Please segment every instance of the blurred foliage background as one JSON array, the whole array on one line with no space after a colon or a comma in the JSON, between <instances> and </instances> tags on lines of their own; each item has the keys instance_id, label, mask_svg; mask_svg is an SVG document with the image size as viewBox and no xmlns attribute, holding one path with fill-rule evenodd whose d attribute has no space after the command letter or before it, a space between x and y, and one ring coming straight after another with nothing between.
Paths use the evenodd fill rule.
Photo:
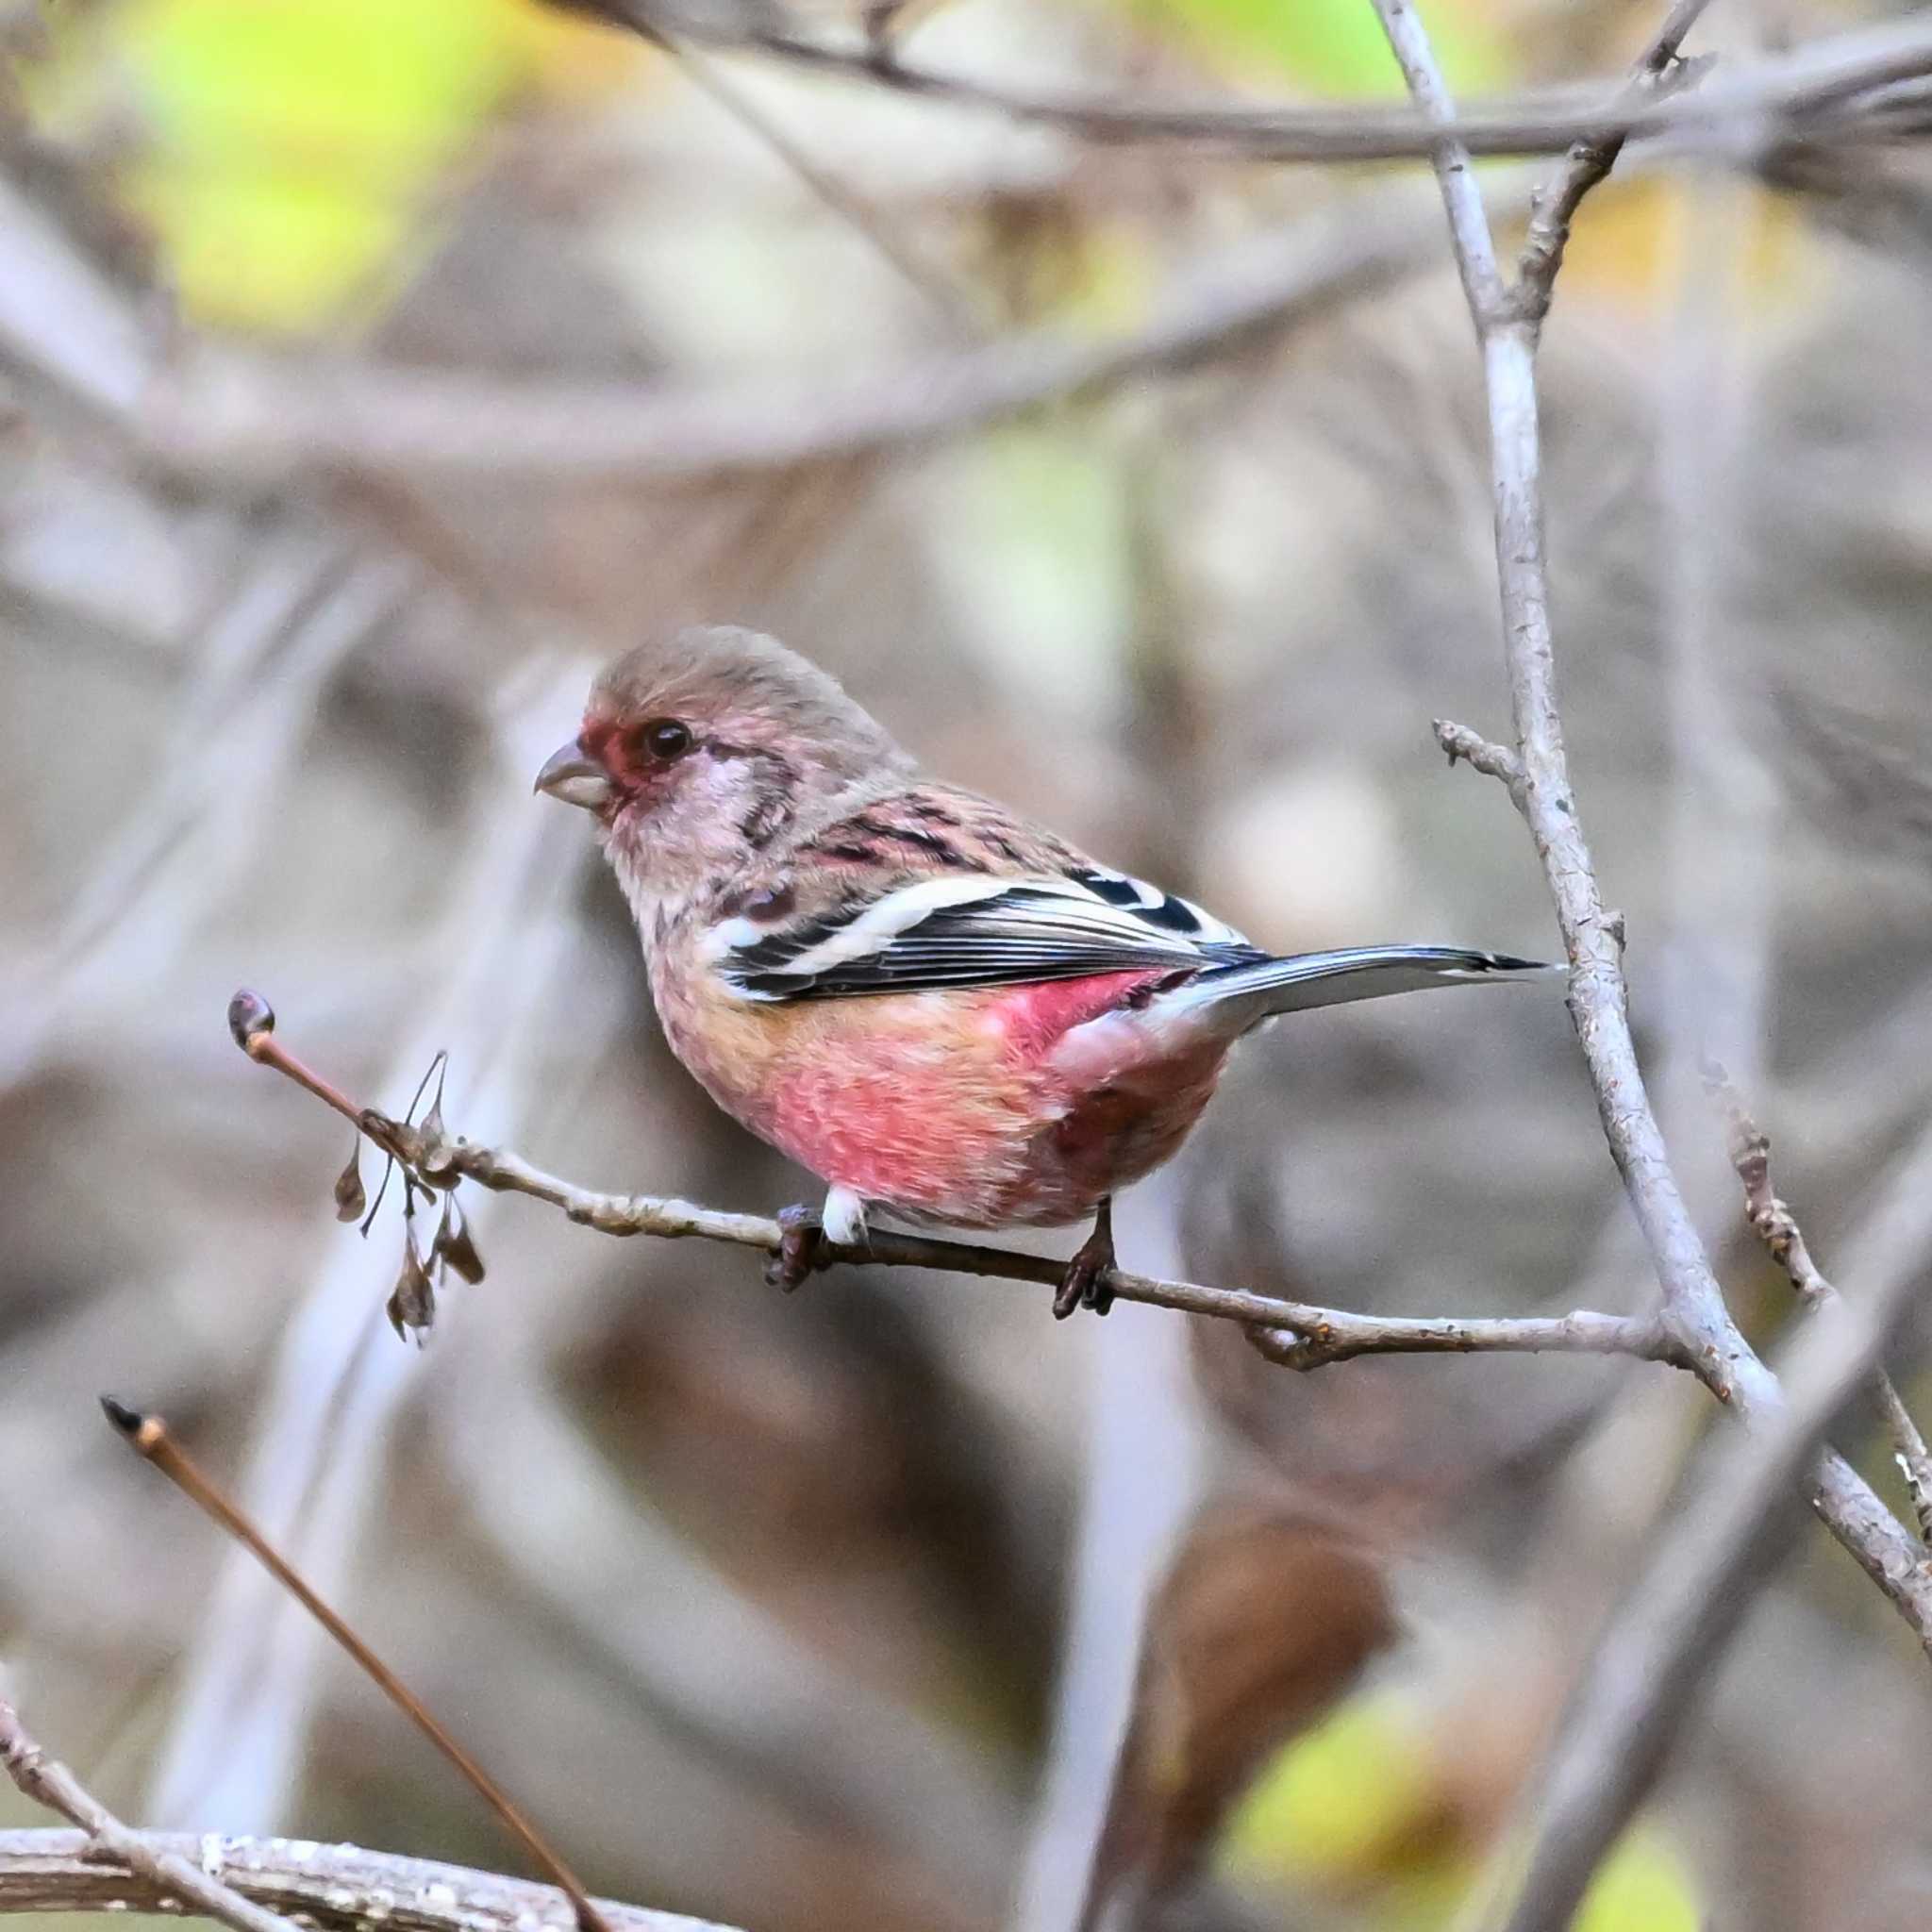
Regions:
<instances>
[{"instance_id":1,"label":"blurred foliage background","mask_svg":"<svg viewBox=\"0 0 1932 1932\"><path fill-rule=\"evenodd\" d=\"M509 1868L516 1853L392 1712L99 1426L100 1389L163 1409L605 1891L767 1931L1071 1925L1097 1838L1101 1887L1145 1924L1421 1932L1449 1924L1707 1411L1665 1372L1553 1358L1353 1362L1304 1379L1262 1364L1230 1327L1133 1307L1057 1328L1043 1292L847 1272L778 1302L741 1253L600 1239L515 1199L478 1208L488 1280L450 1295L425 1352L399 1348L381 1315L399 1256L392 1217L361 1241L329 1211L340 1124L233 1053L221 1016L235 983L264 989L292 1046L391 1108L446 1046L451 1124L584 1180L771 1209L802 1183L712 1112L660 1043L626 919L579 823L527 792L602 653L693 617L764 625L832 668L933 764L1200 898L1279 949L1408 938L1548 952L1554 934L1529 848L1499 787L1441 766L1431 716L1504 728L1475 366L1436 214L1414 168L1274 168L1162 147L1107 147L754 62L670 53L525 0L18 0L4 8L0 302L0 1654L37 1726L125 1813L159 1824L335 1838ZM1713 1044L1755 1100L1825 1265L1926 1129L1932 1089L1932 783L1925 765L1932 545L1932 183L1910 152L1667 174L1637 158L1586 212L1545 350L1559 643L1575 760L1676 1147L1741 1312L1768 1335L1790 1299L1750 1248L1694 1067ZM1123 1209L1127 1265L1410 1313L1633 1307L1650 1293L1558 1000L1523 993L1314 1013L1254 1043L1186 1156ZM1817 1536L1756 1612L1681 1759L1591 1896L1587 1932L1923 1926L1932 1912L1931 1736L1922 1658L1843 1557ZM1369 7L1348 0L957 0L909 29L920 57L1041 89L1350 99L1397 89ZM1427 13L1457 85L1481 92L1616 73L1654 21L1627 0L1437 0ZM946 415L947 382L1028 346L1130 341L1174 313L1198 325L1190 354L1132 356L1098 389ZM1216 291L1342 236L1380 238L1378 266L1215 328ZM1882 14L1827 0L1714 6L1703 43L1738 55ZM758 441L829 396L861 400L882 432Z\"/></svg>"}]
</instances>

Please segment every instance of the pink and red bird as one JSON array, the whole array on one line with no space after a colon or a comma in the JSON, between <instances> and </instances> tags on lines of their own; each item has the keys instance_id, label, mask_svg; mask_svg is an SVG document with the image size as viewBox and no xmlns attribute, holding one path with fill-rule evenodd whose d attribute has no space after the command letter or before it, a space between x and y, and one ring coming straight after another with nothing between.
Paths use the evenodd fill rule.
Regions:
<instances>
[{"instance_id":1,"label":"pink and red bird","mask_svg":"<svg viewBox=\"0 0 1932 1932\"><path fill-rule=\"evenodd\" d=\"M577 738L547 760L537 789L590 811L641 933L655 1002L672 1049L723 1109L827 1185L820 1225L836 1243L862 1245L869 1211L917 1226L979 1229L1095 1222L1063 1283L1055 1311L1106 1306L1112 1194L1174 1156L1208 1103L1234 1042L1267 1020L1310 1007L1551 972L1527 959L1453 947L1388 945L1275 957L1193 904L1106 866L992 801L931 778L830 676L771 639L743 629L707 625L632 649L597 677ZM799 1233L779 1269L789 1286L809 1269L816 1228L792 1217Z\"/></svg>"}]
</instances>

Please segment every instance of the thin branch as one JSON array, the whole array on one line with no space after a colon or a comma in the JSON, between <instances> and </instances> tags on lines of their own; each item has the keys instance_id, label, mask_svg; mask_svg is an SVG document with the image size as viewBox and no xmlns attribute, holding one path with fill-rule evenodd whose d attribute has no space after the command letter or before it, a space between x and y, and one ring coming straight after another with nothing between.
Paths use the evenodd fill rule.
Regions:
<instances>
[{"instance_id":1,"label":"thin branch","mask_svg":"<svg viewBox=\"0 0 1932 1932\"><path fill-rule=\"evenodd\" d=\"M1450 720L1433 720L1433 731L1452 768L1458 760L1467 762L1474 769L1502 782L1520 804L1524 780L1522 762L1515 753Z\"/></svg>"},{"instance_id":2,"label":"thin branch","mask_svg":"<svg viewBox=\"0 0 1932 1932\"><path fill-rule=\"evenodd\" d=\"M1572 145L1563 169L1533 197L1531 219L1517 265L1514 299L1523 317L1539 326L1549 309L1554 285L1567 249L1573 220L1582 201L1610 172L1624 146L1626 136L1580 141ZM1708 4L1708 0L1676 0L1667 17L1635 64L1621 101L1634 106L1690 77L1677 65L1680 46Z\"/></svg>"},{"instance_id":3,"label":"thin branch","mask_svg":"<svg viewBox=\"0 0 1932 1932\"><path fill-rule=\"evenodd\" d=\"M705 1239L776 1256L785 1234L777 1219L712 1208L670 1197L592 1191L544 1171L514 1152L431 1135L359 1104L292 1054L275 1035L275 1012L260 995L243 989L230 1003L230 1032L250 1058L277 1071L353 1123L378 1149L397 1159L424 1189L446 1191L463 1181L547 1202L575 1223L609 1235ZM1103 1285L1118 1299L1229 1320L1275 1336L1262 1350L1289 1360L1282 1330L1308 1345L1291 1365L1304 1367L1370 1353L1520 1352L1618 1353L1689 1368L1673 1340L1656 1324L1584 1310L1566 1316L1467 1321L1368 1315L1232 1289L1141 1275L1116 1268L1107 1271ZM827 1265L909 1267L1058 1287L1065 1263L1047 1257L875 1227L863 1247L825 1242L821 1250Z\"/></svg>"},{"instance_id":4,"label":"thin branch","mask_svg":"<svg viewBox=\"0 0 1932 1932\"><path fill-rule=\"evenodd\" d=\"M1661 1318L1701 1380L1749 1423L1775 1412L1783 1399L1777 1384L1733 1321L1679 1187L1648 1094L1629 1024L1622 914L1605 908L1570 777L1556 682L1544 549L1541 434L1535 362L1539 326L1508 292L1493 297L1494 248L1487 223L1471 205L1456 141L1445 134L1438 143L1445 210L1484 365L1491 436L1495 543L1504 641L1516 737L1516 778L1498 749L1455 726L1438 731L1445 749L1502 776L1531 832L1551 891L1571 967L1570 1006L1608 1146L1637 1217L1661 1287ZM1932 1650L1932 1580L1919 1567L1916 1541L1844 1459L1833 1453L1818 1463L1812 1499L1829 1527ZM1419 94L1441 121L1449 102L1425 33L1407 0L1373 0Z\"/></svg>"},{"instance_id":5,"label":"thin branch","mask_svg":"<svg viewBox=\"0 0 1932 1932\"><path fill-rule=\"evenodd\" d=\"M1453 132L1441 131L1428 150L1451 229L1456 262L1469 308L1480 329L1501 315L1506 292L1488 216L1472 169L1470 143ZM1436 61L1425 30L1410 0L1374 0L1376 11L1413 99L1430 123L1446 131L1456 120L1454 104Z\"/></svg>"},{"instance_id":6,"label":"thin branch","mask_svg":"<svg viewBox=\"0 0 1932 1932\"><path fill-rule=\"evenodd\" d=\"M1840 1313L1801 1357L1792 1402L1735 1325L1685 1203L1646 1091L1629 1024L1621 918L1605 909L1571 785L1556 689L1545 559L1536 353L1539 328L1561 250L1527 258L1530 302L1520 287L1498 294L1492 236L1467 194L1466 153L1447 135L1435 151L1449 228L1484 366L1491 451L1496 565L1517 744L1513 770L1499 750L1454 727L1439 727L1439 741L1502 776L1532 831L1571 962L1571 1008L1608 1144L1648 1245L1661 1291L1659 1319L1707 1387L1755 1426L1720 1449L1715 1473L1660 1542L1647 1577L1595 1653L1540 1780L1537 1831L1507 1932L1542 1932L1568 1924L1594 1869L1656 1774L1699 1676L1738 1624L1774 1550L1774 1515L1790 1488L1807 1470L1813 1505L1932 1651L1932 1591L1915 1541L1840 1456L1817 1454L1824 1435L1906 1312L1907 1282L1895 1278L1870 1306ZM1373 0L1419 104L1442 123L1449 102L1426 33L1407 0ZM1591 180L1570 196L1566 223Z\"/></svg>"},{"instance_id":7,"label":"thin branch","mask_svg":"<svg viewBox=\"0 0 1932 1932\"><path fill-rule=\"evenodd\" d=\"M1577 1310L1561 1316L1494 1319L1348 1317L1340 1324L1328 1320L1306 1330L1254 1329L1248 1339L1260 1354L1277 1364L1304 1371L1361 1356L1376 1354L1507 1353L1559 1353L1629 1357L1689 1368L1679 1346L1657 1320Z\"/></svg>"},{"instance_id":8,"label":"thin branch","mask_svg":"<svg viewBox=\"0 0 1932 1932\"><path fill-rule=\"evenodd\" d=\"M1026 92L905 60L890 42L820 40L779 27L745 24L753 9L676 8L660 0L571 0L571 4L652 39L667 31L714 49L762 55L806 70L1038 125L1090 142L1178 144L1251 159L1327 163L1432 157L1441 138L1433 117L1380 105L1344 108L1248 107L1225 103L1157 105ZM1626 97L1607 104L1574 86L1483 105L1457 116L1451 132L1469 153L1481 156L1562 154L1577 143L1604 143L1667 132L1694 132L1715 144L1770 142L1802 124L1807 134L1858 138L1863 119L1852 105L1874 92L1932 72L1932 33L1918 20L1818 39L1785 54L1743 65L1690 100Z\"/></svg>"},{"instance_id":9,"label":"thin branch","mask_svg":"<svg viewBox=\"0 0 1932 1932\"><path fill-rule=\"evenodd\" d=\"M175 1895L192 1898L197 1908L251 1932L293 1932L289 1923L261 1907L273 1907L333 1932L365 1932L378 1924L394 1932L568 1932L573 1924L571 1903L558 1889L477 1870L337 1844L291 1840L129 1831L106 1857L80 1832L0 1830L0 1913L126 1909L162 1913ZM617 1932L733 1932L733 1927L601 1899L597 1907ZM239 1921L156 1874L180 1869L255 1917Z\"/></svg>"},{"instance_id":10,"label":"thin branch","mask_svg":"<svg viewBox=\"0 0 1932 1932\"><path fill-rule=\"evenodd\" d=\"M1707 1061L1704 1069L1705 1086L1725 1114L1730 1158L1743 1188L1746 1218L1772 1258L1783 1270L1801 1301L1813 1311L1833 1307L1840 1292L1814 1261L1794 1213L1774 1190L1770 1170L1770 1141L1720 1065ZM1874 1379L1874 1392L1908 1491L1923 1541L1932 1543L1932 1454L1888 1372L1881 1366Z\"/></svg>"},{"instance_id":11,"label":"thin branch","mask_svg":"<svg viewBox=\"0 0 1932 1932\"><path fill-rule=\"evenodd\" d=\"M486 1802L508 1830L556 1881L574 1907L579 1932L612 1932L573 1872L508 1796L358 1634L307 1582L236 1504L198 1467L158 1416L143 1416L107 1395L100 1399L106 1416L125 1441L249 1552L294 1597Z\"/></svg>"},{"instance_id":12,"label":"thin branch","mask_svg":"<svg viewBox=\"0 0 1932 1932\"><path fill-rule=\"evenodd\" d=\"M1778 1362L1790 1401L1754 1431L1724 1434L1665 1524L1649 1562L1592 1651L1590 1666L1563 1719L1556 1747L1537 1778L1537 1835L1507 1920L1486 1913L1481 1923L1510 1932L1544 1932L1569 1924L1592 1874L1629 1820L1710 1675L1713 1664L1757 1598L1757 1589L1790 1545L1802 1520L1790 1500L1826 1434L1870 1379L1893 1334L1911 1312L1918 1284L1913 1272L1902 1269L1870 1302L1837 1304L1823 1321L1808 1324Z\"/></svg>"},{"instance_id":13,"label":"thin branch","mask_svg":"<svg viewBox=\"0 0 1932 1932\"><path fill-rule=\"evenodd\" d=\"M6 1833L0 1839L60 1840L72 1845L71 1861L88 1871L103 1870L103 1857L118 1863L132 1879L151 1888L151 1909L188 1907L241 1932L294 1932L289 1923L225 1884L208 1867L186 1855L193 1847L175 1848L128 1827L88 1791L65 1765L48 1756L25 1728L11 1703L0 1698L0 1762L24 1795L80 1826L83 1837L66 1833ZM0 1902L6 1899L8 1867L0 1854ZM30 1910L27 1905L0 1903L0 1909Z\"/></svg>"}]
</instances>

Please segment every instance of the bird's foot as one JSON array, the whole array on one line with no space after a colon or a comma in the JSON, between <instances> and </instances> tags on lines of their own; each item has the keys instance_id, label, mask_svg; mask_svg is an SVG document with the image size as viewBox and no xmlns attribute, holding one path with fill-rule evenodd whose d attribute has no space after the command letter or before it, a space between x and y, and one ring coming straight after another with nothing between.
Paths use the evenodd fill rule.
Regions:
<instances>
[{"instance_id":1,"label":"bird's foot","mask_svg":"<svg viewBox=\"0 0 1932 1932\"><path fill-rule=\"evenodd\" d=\"M764 1278L767 1284L788 1293L796 1291L813 1273L825 1264L822 1256L827 1241L820 1217L801 1203L782 1209L777 1217L781 1231L780 1246L767 1263Z\"/></svg>"},{"instance_id":2,"label":"bird's foot","mask_svg":"<svg viewBox=\"0 0 1932 1932\"><path fill-rule=\"evenodd\" d=\"M1106 1316L1115 1300L1113 1290L1106 1284L1106 1277L1117 1264L1111 1226L1110 1201L1101 1203L1092 1230L1067 1264L1053 1303L1055 1318L1062 1321L1083 1307L1101 1316Z\"/></svg>"}]
</instances>

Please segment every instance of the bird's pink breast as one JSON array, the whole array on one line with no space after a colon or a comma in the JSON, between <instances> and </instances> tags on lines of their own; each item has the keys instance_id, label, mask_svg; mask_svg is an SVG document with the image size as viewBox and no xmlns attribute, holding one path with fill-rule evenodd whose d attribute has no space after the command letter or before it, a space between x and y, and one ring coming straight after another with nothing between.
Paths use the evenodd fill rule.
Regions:
<instances>
[{"instance_id":1,"label":"bird's pink breast","mask_svg":"<svg viewBox=\"0 0 1932 1932\"><path fill-rule=\"evenodd\" d=\"M1102 1195L1168 1158L1210 1094L1224 1049L1221 1044L1170 1053L1125 1006L1133 993L1165 975L1131 972L993 991L883 996L820 1004L791 1022L796 1050L776 1057L761 1091L732 1110L809 1170L908 1214L959 1225L1058 1224L1084 1217ZM1068 1067L1058 1063L1061 1042L1081 1026L1091 1036ZM1088 1027L1111 1013L1118 1023Z\"/></svg>"}]
</instances>

